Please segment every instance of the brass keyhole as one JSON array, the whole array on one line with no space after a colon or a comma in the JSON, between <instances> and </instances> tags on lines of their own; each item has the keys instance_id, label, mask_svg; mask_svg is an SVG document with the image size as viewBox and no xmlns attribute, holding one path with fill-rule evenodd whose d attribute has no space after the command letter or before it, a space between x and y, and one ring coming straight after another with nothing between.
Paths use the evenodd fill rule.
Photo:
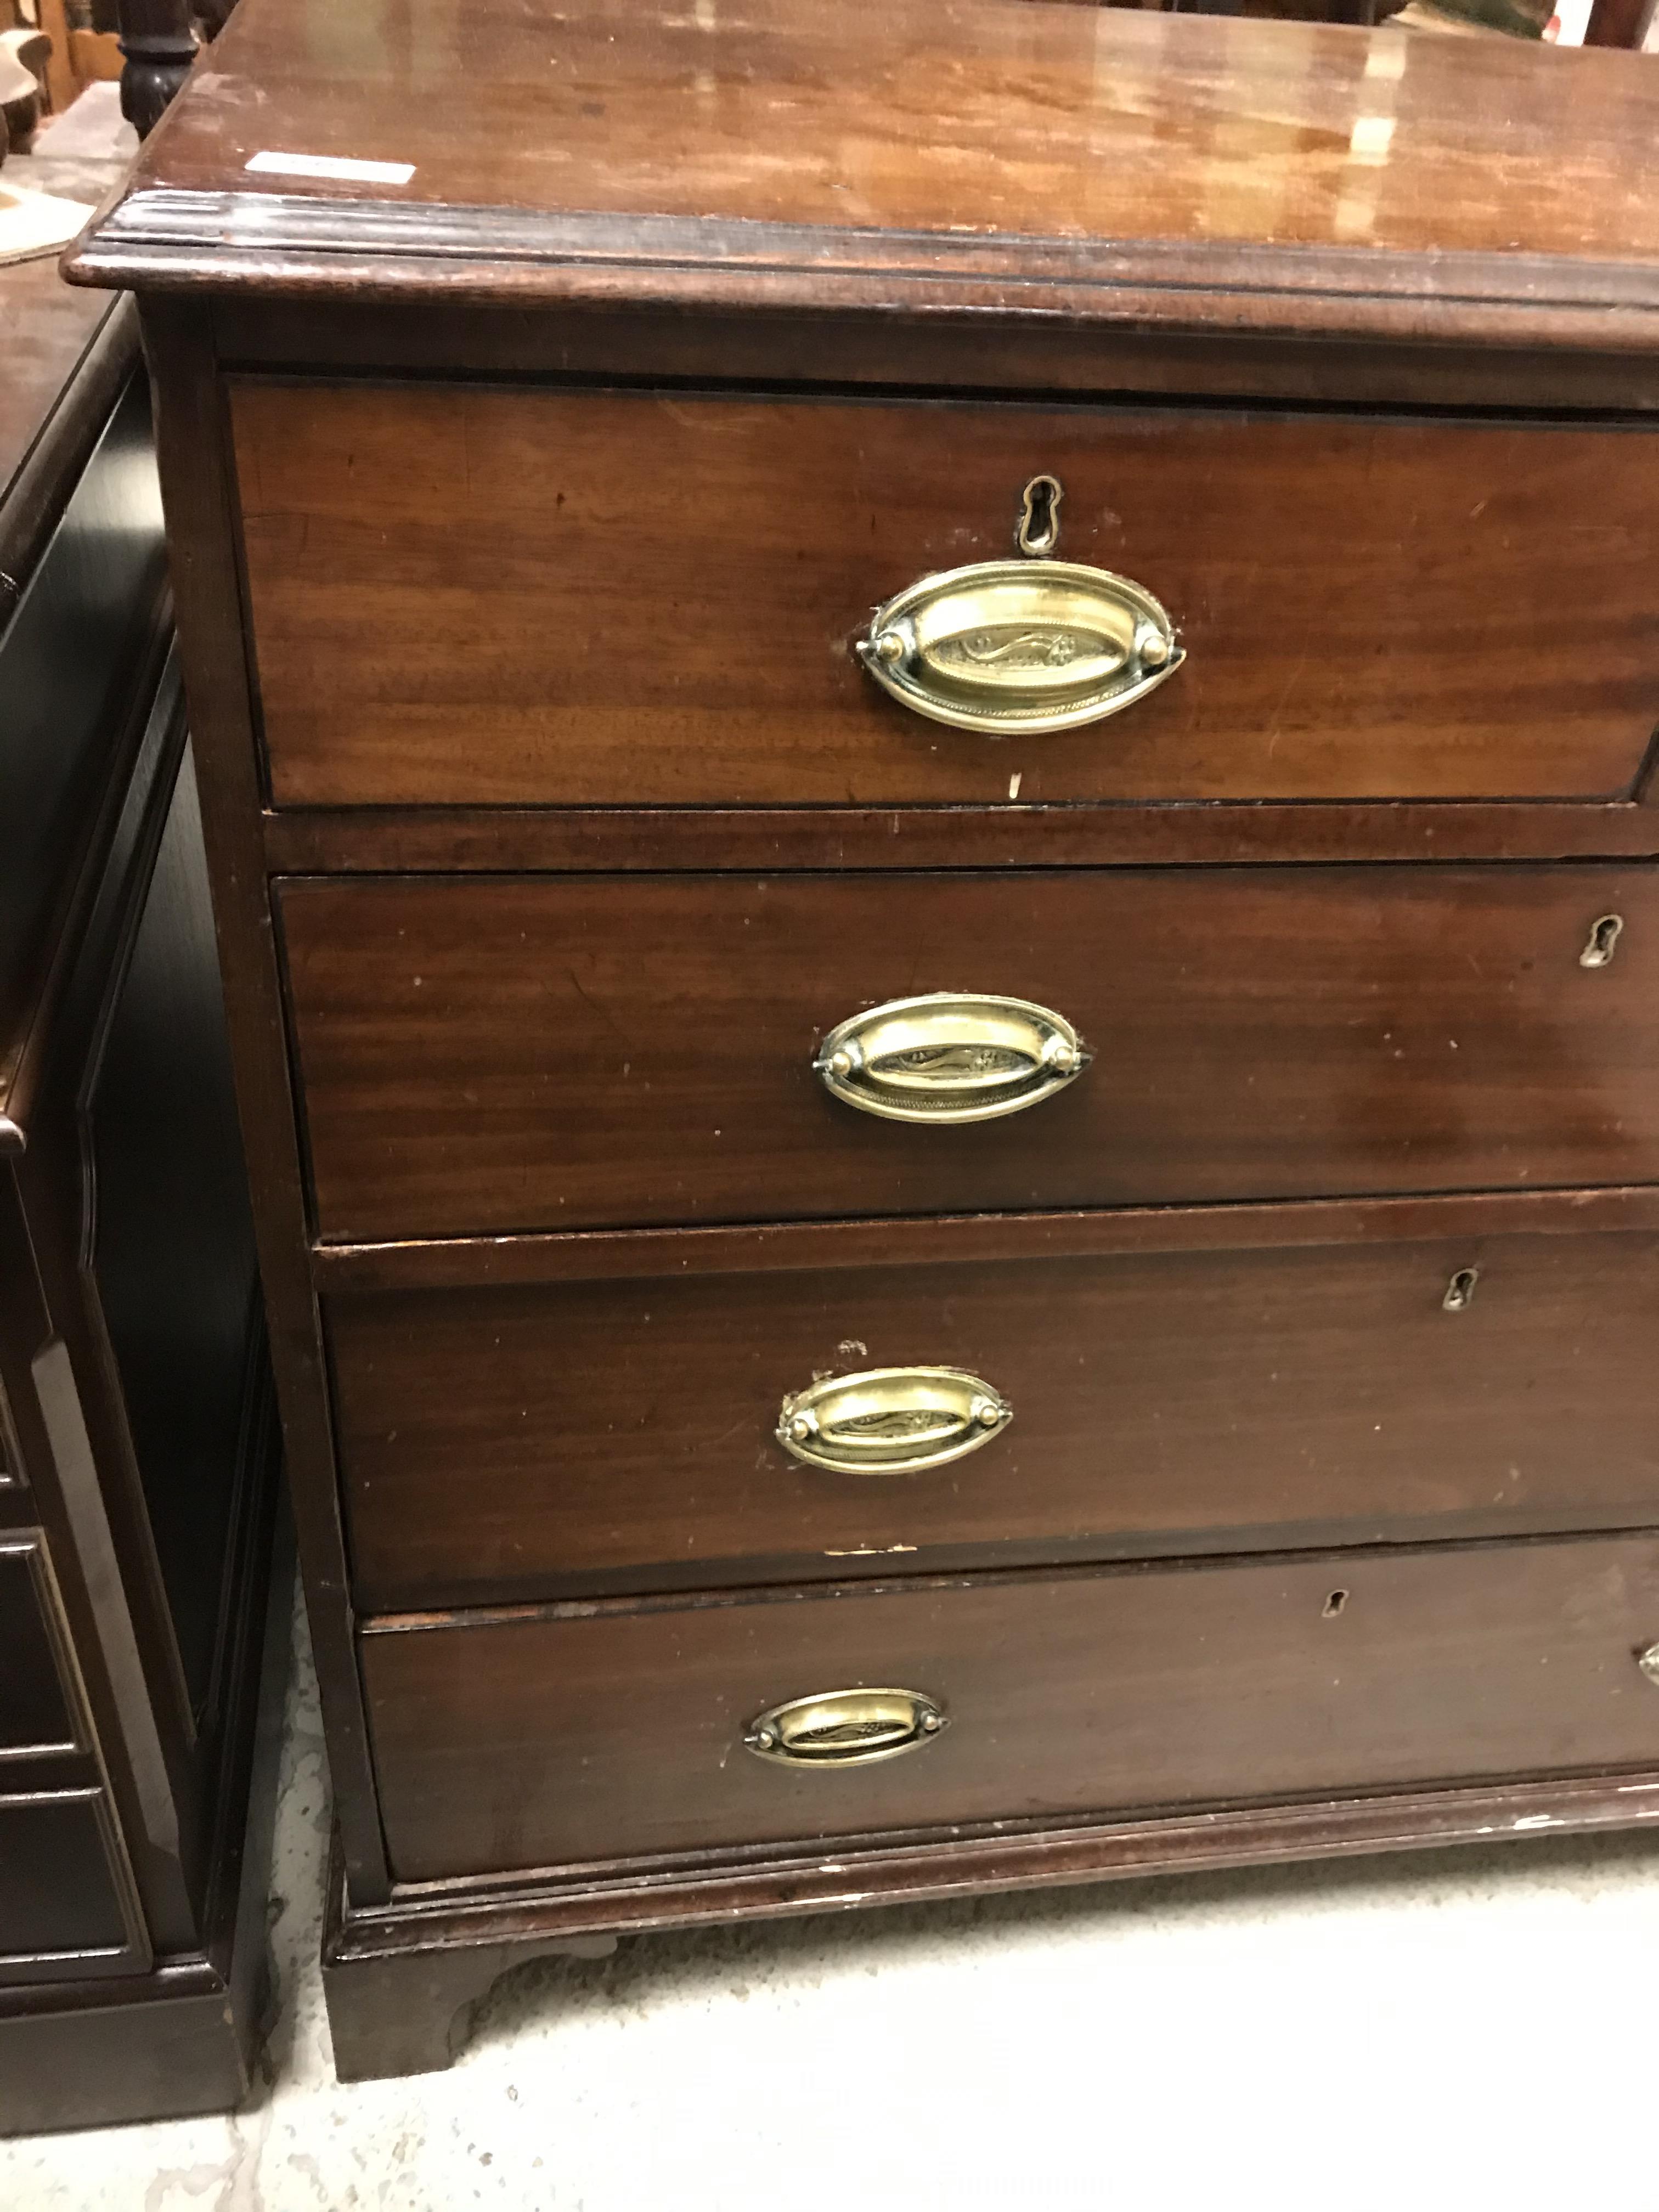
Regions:
<instances>
[{"instance_id":1,"label":"brass keyhole","mask_svg":"<svg viewBox=\"0 0 1659 2212\"><path fill-rule=\"evenodd\" d=\"M1450 1279L1443 1298L1443 1309L1449 1312L1460 1312L1467 1310L1472 1301L1479 1278L1479 1270L1472 1267L1457 1270Z\"/></svg>"},{"instance_id":2,"label":"brass keyhole","mask_svg":"<svg viewBox=\"0 0 1659 2212\"><path fill-rule=\"evenodd\" d=\"M1614 956L1617 943L1624 927L1623 918L1617 915L1607 915L1600 918L1593 924L1589 937L1579 957L1579 964L1584 969L1598 969L1609 965Z\"/></svg>"},{"instance_id":3,"label":"brass keyhole","mask_svg":"<svg viewBox=\"0 0 1659 2212\"><path fill-rule=\"evenodd\" d=\"M1058 510L1065 494L1058 478L1046 474L1036 477L1024 487L1022 514L1017 532L1017 547L1023 555L1036 557L1054 553L1059 539Z\"/></svg>"}]
</instances>

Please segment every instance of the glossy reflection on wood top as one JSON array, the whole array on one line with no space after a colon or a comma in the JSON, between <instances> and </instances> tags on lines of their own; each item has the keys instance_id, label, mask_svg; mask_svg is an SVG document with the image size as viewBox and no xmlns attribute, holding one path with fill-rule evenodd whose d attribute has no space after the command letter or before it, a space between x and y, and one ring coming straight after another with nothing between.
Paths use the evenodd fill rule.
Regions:
<instances>
[{"instance_id":1,"label":"glossy reflection on wood top","mask_svg":"<svg viewBox=\"0 0 1659 2212\"><path fill-rule=\"evenodd\" d=\"M1659 266L1659 204L1644 182L1659 114L1659 65L1623 54L1328 26L1191 17L1033 0L853 0L669 9L588 0L558 12L509 0L430 0L418 10L307 8L298 0L246 0L139 165L132 185L328 201L635 218L716 218L854 232L896 230L1043 242L1121 241L1536 256ZM407 185L246 174L247 157L263 149L415 165ZM361 265L342 282L381 281Z\"/></svg>"}]
</instances>

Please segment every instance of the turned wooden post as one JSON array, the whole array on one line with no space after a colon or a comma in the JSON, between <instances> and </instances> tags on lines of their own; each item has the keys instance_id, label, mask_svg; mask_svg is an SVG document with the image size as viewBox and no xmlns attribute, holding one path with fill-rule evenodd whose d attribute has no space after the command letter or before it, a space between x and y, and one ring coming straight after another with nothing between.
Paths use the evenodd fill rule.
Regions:
<instances>
[{"instance_id":1,"label":"turned wooden post","mask_svg":"<svg viewBox=\"0 0 1659 2212\"><path fill-rule=\"evenodd\" d=\"M191 0L113 0L112 9L125 63L121 78L121 109L142 138L149 134L183 82L198 49ZM94 21L109 28L102 18L111 11L106 0L105 8L94 10Z\"/></svg>"}]
</instances>

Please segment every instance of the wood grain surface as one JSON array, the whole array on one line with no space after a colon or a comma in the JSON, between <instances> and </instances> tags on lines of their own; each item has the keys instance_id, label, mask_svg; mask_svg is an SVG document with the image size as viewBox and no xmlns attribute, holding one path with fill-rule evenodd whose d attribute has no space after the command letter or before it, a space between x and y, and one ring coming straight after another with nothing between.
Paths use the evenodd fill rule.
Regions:
<instances>
[{"instance_id":1,"label":"wood grain surface","mask_svg":"<svg viewBox=\"0 0 1659 2212\"><path fill-rule=\"evenodd\" d=\"M389 1851L398 1878L416 1881L743 1844L781 1843L988 1821L1638 1765L1659 1759L1659 1700L1633 1658L1659 1623L1659 1540L1647 1537L1257 1561L1210 1568L1135 1569L936 1583L907 1589L782 1592L744 1601L389 1626L362 1645ZM791 1772L744 1749L744 1727L775 1701L865 1684L913 1689L935 1699L949 1722L937 1741L886 1762L835 1771Z\"/></svg>"},{"instance_id":2,"label":"wood grain surface","mask_svg":"<svg viewBox=\"0 0 1659 2212\"><path fill-rule=\"evenodd\" d=\"M1649 775L1639 800L1596 804L1214 802L1152 806L1027 805L1018 801L977 807L788 808L353 808L268 812L264 817L266 862L273 874L663 871L1007 867L1441 860L1546 860L1577 858L1659 858L1659 814Z\"/></svg>"},{"instance_id":3,"label":"wood grain surface","mask_svg":"<svg viewBox=\"0 0 1659 2212\"><path fill-rule=\"evenodd\" d=\"M1255 1251L1452 1239L1464 1245L1494 1236L1522 1233L1552 1237L1659 1231L1659 1183L1401 1197L1322 1199L1266 1206L1258 1203L1094 1209L1056 1212L945 1214L904 1219L898 1232L882 1217L686 1228L623 1229L313 1246L313 1275L323 1293L441 1290L696 1275L876 1269L902 1266L996 1266L1037 1258L1088 1260L1146 1254Z\"/></svg>"},{"instance_id":4,"label":"wood grain surface","mask_svg":"<svg viewBox=\"0 0 1659 2212\"><path fill-rule=\"evenodd\" d=\"M1395 331L1385 345L1371 336L1285 335L1176 328L1155 321L1113 323L933 304L925 316L900 318L869 302L829 315L808 308L775 309L761 317L726 304L689 315L679 304L489 302L472 294L456 269L453 289L423 300L414 315L395 302L353 301L350 313L337 313L325 285L270 295L232 291L216 297L213 313L219 357L228 371L444 375L457 379L670 382L945 392L993 398L1021 392L1163 404L1170 398L1498 410L1504 414L1659 410L1659 362L1618 347L1619 315L1608 314L1601 344L1565 349L1542 333L1526 344L1431 342L1419 331Z\"/></svg>"},{"instance_id":5,"label":"wood grain surface","mask_svg":"<svg viewBox=\"0 0 1659 2212\"><path fill-rule=\"evenodd\" d=\"M349 879L289 883L280 903L319 1230L351 1242L531 1230L1650 1182L1659 1175L1659 877L1626 866L1229 870L865 876ZM1000 992L1053 1007L1075 1023L1097 1060L1067 1090L1023 1114L957 1127L885 1122L830 1097L811 1067L822 1035L860 1008L930 990ZM1579 966L1595 920L1611 911L1626 921L1611 966Z\"/></svg>"},{"instance_id":6,"label":"wood grain surface","mask_svg":"<svg viewBox=\"0 0 1659 2212\"><path fill-rule=\"evenodd\" d=\"M867 402L245 381L232 387L252 625L272 793L277 805L822 805L1138 799L1618 798L1634 785L1659 717L1659 647L1646 582L1659 558L1659 434L1640 429L1200 410ZM1079 731L994 739L923 719L881 693L852 653L874 605L927 574L1011 555L1024 484L1043 471L1062 481L1060 556L1133 577L1166 605L1188 649L1186 665L1152 696Z\"/></svg>"},{"instance_id":7,"label":"wood grain surface","mask_svg":"<svg viewBox=\"0 0 1659 2212\"><path fill-rule=\"evenodd\" d=\"M370 1612L550 1598L586 1589L692 1588L962 1565L1647 1524L1659 1519L1659 1387L1650 1351L1659 1328L1659 1242L1648 1236L1465 1237L1440 1243L836 1270L334 1298L326 1310L357 1602ZM913 1475L866 1476L802 1464L775 1441L781 1400L819 1376L914 1364L965 1367L1012 1403L1011 1426L969 1455ZM1451 1277L1480 1273L1466 1309L1443 1308Z\"/></svg>"},{"instance_id":8,"label":"wood grain surface","mask_svg":"<svg viewBox=\"0 0 1659 2212\"><path fill-rule=\"evenodd\" d=\"M258 765L230 515L229 472L222 397L212 368L210 315L199 304L147 301L143 310L143 338L156 392L156 425L179 629L234 1078L300 1553L312 1598L310 1624L335 1791L334 1812L358 1903L386 1895L386 1881L345 1585L343 1547L316 1316L307 1265L304 1200L279 969L260 839Z\"/></svg>"}]
</instances>

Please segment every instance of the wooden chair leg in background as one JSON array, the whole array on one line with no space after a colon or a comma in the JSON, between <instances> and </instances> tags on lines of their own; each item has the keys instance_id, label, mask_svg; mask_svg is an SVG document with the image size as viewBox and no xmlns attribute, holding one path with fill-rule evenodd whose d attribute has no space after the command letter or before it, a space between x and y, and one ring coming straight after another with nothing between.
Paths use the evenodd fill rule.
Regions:
<instances>
[{"instance_id":1,"label":"wooden chair leg in background","mask_svg":"<svg viewBox=\"0 0 1659 2212\"><path fill-rule=\"evenodd\" d=\"M152 130L186 76L198 47L191 0L104 0L94 8L94 21L99 28L117 30L125 64L120 79L122 113L143 138Z\"/></svg>"}]
</instances>

